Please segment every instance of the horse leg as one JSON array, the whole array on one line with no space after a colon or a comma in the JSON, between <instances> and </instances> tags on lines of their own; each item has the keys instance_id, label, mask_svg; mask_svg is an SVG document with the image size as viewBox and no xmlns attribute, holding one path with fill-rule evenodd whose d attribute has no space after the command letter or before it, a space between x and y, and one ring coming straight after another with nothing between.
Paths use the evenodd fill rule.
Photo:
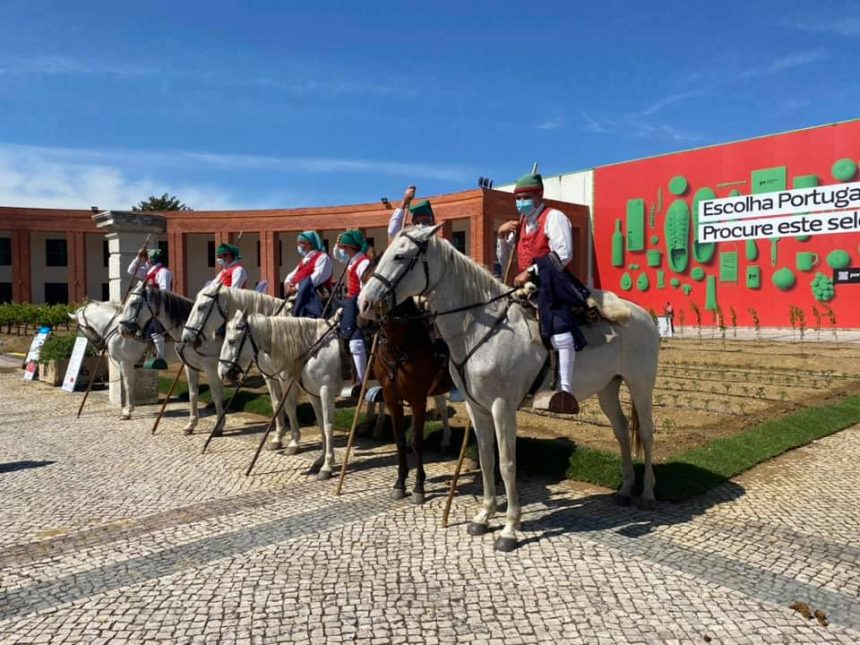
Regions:
<instances>
[{"instance_id":1,"label":"horse leg","mask_svg":"<svg viewBox=\"0 0 860 645\"><path fill-rule=\"evenodd\" d=\"M284 422L284 416L288 419L291 435L291 437L285 451L286 455L296 455L300 450L301 431L297 415L298 388L295 384L291 389L284 407L280 421ZM315 411L318 425L320 422L320 417L318 412ZM288 385L282 383L281 388L287 387ZM281 437L284 431L282 429Z\"/></svg>"},{"instance_id":2,"label":"horse leg","mask_svg":"<svg viewBox=\"0 0 860 645\"><path fill-rule=\"evenodd\" d=\"M186 372L188 381L189 406L189 420L183 430L186 435L192 434L199 421L198 397L200 374L195 369L186 368Z\"/></svg>"},{"instance_id":3,"label":"horse leg","mask_svg":"<svg viewBox=\"0 0 860 645\"><path fill-rule=\"evenodd\" d=\"M440 418L443 428L443 433L441 445L441 450L443 453L448 451L450 445L451 435L450 426L448 417L447 400L447 395L440 395L435 397L434 398L435 406Z\"/></svg>"},{"instance_id":4,"label":"horse leg","mask_svg":"<svg viewBox=\"0 0 860 645\"><path fill-rule=\"evenodd\" d=\"M318 399L312 401L320 430L322 439L324 460L317 479L321 480L330 479L335 466L334 433L333 428L335 411L335 388L328 385L321 385Z\"/></svg>"},{"instance_id":5,"label":"horse leg","mask_svg":"<svg viewBox=\"0 0 860 645\"><path fill-rule=\"evenodd\" d=\"M385 412L385 408L383 404L379 402L375 402L373 405L373 416L375 419L375 423L372 432L372 437L377 440L381 440L384 434Z\"/></svg>"},{"instance_id":6,"label":"horse leg","mask_svg":"<svg viewBox=\"0 0 860 645\"><path fill-rule=\"evenodd\" d=\"M283 417L281 413L275 421L275 433L274 437L270 438L266 446L268 450L280 450L283 446L282 442L285 431L285 426L282 421ZM266 378L265 382L270 395L271 404L273 410L277 409L281 399L283 392L280 382L275 379ZM285 406L289 403L285 403Z\"/></svg>"},{"instance_id":7,"label":"horse leg","mask_svg":"<svg viewBox=\"0 0 860 645\"><path fill-rule=\"evenodd\" d=\"M120 361L121 386L124 386L124 401L121 410L120 420L130 420L134 409L134 391L136 379L135 367L132 361Z\"/></svg>"},{"instance_id":8,"label":"horse leg","mask_svg":"<svg viewBox=\"0 0 860 645\"><path fill-rule=\"evenodd\" d=\"M644 453L644 470L643 487L638 508L649 511L655 507L655 499L654 492L655 480L652 461L653 439L654 430L653 428L652 403L653 383L645 385L636 383L628 383L634 407L634 423L638 422L638 437Z\"/></svg>"},{"instance_id":9,"label":"horse leg","mask_svg":"<svg viewBox=\"0 0 860 645\"><path fill-rule=\"evenodd\" d=\"M482 507L474 517L468 526L468 534L473 535L484 535L488 530L489 520L496 511L497 504L495 488L495 466L493 420L492 416L486 411L472 408L468 402L466 406L472 421L478 443L479 457L483 483L483 494L484 498Z\"/></svg>"},{"instance_id":10,"label":"horse leg","mask_svg":"<svg viewBox=\"0 0 860 645\"><path fill-rule=\"evenodd\" d=\"M499 468L504 482L507 499L506 523L500 535L495 542L495 549L504 552L509 552L515 549L517 544L516 531L521 528L521 510L516 482L516 412L504 398L497 398L492 404L492 416L496 430L499 453Z\"/></svg>"},{"instance_id":11,"label":"horse leg","mask_svg":"<svg viewBox=\"0 0 860 645\"><path fill-rule=\"evenodd\" d=\"M206 377L209 384L211 397L215 404L217 416L216 419L222 419L221 426L215 429L217 435L223 434L223 429L226 419L222 417L224 405L224 387L222 382L217 373L217 364L205 364Z\"/></svg>"},{"instance_id":12,"label":"horse leg","mask_svg":"<svg viewBox=\"0 0 860 645\"><path fill-rule=\"evenodd\" d=\"M405 484L408 473L408 465L404 427L404 419L403 406L393 394L390 398L386 393L386 406L391 416L394 437L397 450L398 460L398 472L397 479L391 494L391 499L398 500L405 498Z\"/></svg>"},{"instance_id":13,"label":"horse leg","mask_svg":"<svg viewBox=\"0 0 860 645\"><path fill-rule=\"evenodd\" d=\"M412 421L413 447L416 463L416 480L412 500L414 504L423 504L425 500L425 490L424 486L426 478L423 462L424 430L425 417L426 413L426 397L422 397L417 401L412 403Z\"/></svg>"},{"instance_id":14,"label":"horse leg","mask_svg":"<svg viewBox=\"0 0 860 645\"><path fill-rule=\"evenodd\" d=\"M628 421L622 409L619 397L619 391L621 383L621 378L615 378L598 393L598 398L601 409L610 421L616 438L620 447L623 472L623 483L616 495L616 503L623 506L629 505L631 501L631 493L635 480L635 476L631 453L630 436L629 432Z\"/></svg>"}]
</instances>

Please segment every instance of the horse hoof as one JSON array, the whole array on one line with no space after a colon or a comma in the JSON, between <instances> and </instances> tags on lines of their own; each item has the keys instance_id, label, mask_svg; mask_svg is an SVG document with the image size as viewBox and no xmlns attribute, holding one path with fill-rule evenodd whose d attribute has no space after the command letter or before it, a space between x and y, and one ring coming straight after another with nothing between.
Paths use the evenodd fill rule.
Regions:
<instances>
[{"instance_id":1,"label":"horse hoof","mask_svg":"<svg viewBox=\"0 0 860 645\"><path fill-rule=\"evenodd\" d=\"M401 500L405 498L406 494L405 490L401 488L393 488L391 492L391 499L396 501Z\"/></svg>"},{"instance_id":2,"label":"horse hoof","mask_svg":"<svg viewBox=\"0 0 860 645\"><path fill-rule=\"evenodd\" d=\"M299 446L294 445L290 445L289 447L288 445L285 451L285 454L290 456L298 454L299 450Z\"/></svg>"},{"instance_id":3,"label":"horse hoof","mask_svg":"<svg viewBox=\"0 0 860 645\"><path fill-rule=\"evenodd\" d=\"M416 505L420 505L424 504L425 500L425 493L423 492L413 491L412 498L412 502Z\"/></svg>"},{"instance_id":4,"label":"horse hoof","mask_svg":"<svg viewBox=\"0 0 860 645\"><path fill-rule=\"evenodd\" d=\"M322 465L323 464L321 464L313 463L308 470L308 474L316 474L320 472Z\"/></svg>"},{"instance_id":5,"label":"horse hoof","mask_svg":"<svg viewBox=\"0 0 860 645\"><path fill-rule=\"evenodd\" d=\"M618 494L614 496L614 503L619 506L626 507L630 506L632 501L631 496L627 495L622 495Z\"/></svg>"},{"instance_id":6,"label":"horse hoof","mask_svg":"<svg viewBox=\"0 0 860 645\"><path fill-rule=\"evenodd\" d=\"M495 540L494 547L496 551L507 553L511 552L517 548L517 542L515 538L509 537L500 537Z\"/></svg>"},{"instance_id":7,"label":"horse hoof","mask_svg":"<svg viewBox=\"0 0 860 645\"><path fill-rule=\"evenodd\" d=\"M266 447L266 449L272 451L276 451L282 449L283 447L282 443L279 441L270 441L272 442L267 442Z\"/></svg>"},{"instance_id":8,"label":"horse hoof","mask_svg":"<svg viewBox=\"0 0 860 645\"><path fill-rule=\"evenodd\" d=\"M486 524L474 522L469 522L467 529L468 534L472 536L478 536L485 535L488 531L488 525Z\"/></svg>"},{"instance_id":9,"label":"horse hoof","mask_svg":"<svg viewBox=\"0 0 860 645\"><path fill-rule=\"evenodd\" d=\"M319 481L324 481L330 479L332 476L332 471L330 470L320 470L320 471L317 475L316 479Z\"/></svg>"},{"instance_id":10,"label":"horse hoof","mask_svg":"<svg viewBox=\"0 0 860 645\"><path fill-rule=\"evenodd\" d=\"M655 509L656 503L654 499L650 499L640 498L638 505L638 509L643 510L650 511Z\"/></svg>"}]
</instances>

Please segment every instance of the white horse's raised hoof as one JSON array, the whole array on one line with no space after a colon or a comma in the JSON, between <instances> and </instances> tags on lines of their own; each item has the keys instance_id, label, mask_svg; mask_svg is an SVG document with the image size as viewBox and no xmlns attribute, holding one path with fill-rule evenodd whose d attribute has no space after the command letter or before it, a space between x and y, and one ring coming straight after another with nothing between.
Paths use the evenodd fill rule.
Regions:
<instances>
[{"instance_id":1,"label":"white horse's raised hoof","mask_svg":"<svg viewBox=\"0 0 860 645\"><path fill-rule=\"evenodd\" d=\"M273 441L268 441L265 446L267 450L271 451L275 451L283 449L283 443L279 440L275 440Z\"/></svg>"},{"instance_id":2,"label":"white horse's raised hoof","mask_svg":"<svg viewBox=\"0 0 860 645\"><path fill-rule=\"evenodd\" d=\"M505 537L501 536L495 540L494 545L495 550L506 553L514 551L517 547L517 542L516 538L510 537Z\"/></svg>"},{"instance_id":3,"label":"white horse's raised hoof","mask_svg":"<svg viewBox=\"0 0 860 645\"><path fill-rule=\"evenodd\" d=\"M632 501L632 497L630 495L626 495L616 494L613 499L615 505L623 507L627 507L631 505Z\"/></svg>"},{"instance_id":4,"label":"white horse's raised hoof","mask_svg":"<svg viewBox=\"0 0 860 645\"><path fill-rule=\"evenodd\" d=\"M129 411L124 411L126 410L122 411L120 416L120 420L126 421L131 419L131 412Z\"/></svg>"},{"instance_id":5,"label":"white horse's raised hoof","mask_svg":"<svg viewBox=\"0 0 860 645\"><path fill-rule=\"evenodd\" d=\"M422 491L413 491L412 496L412 500L413 504L417 505L421 505L425 503L425 493Z\"/></svg>"},{"instance_id":6,"label":"white horse's raised hoof","mask_svg":"<svg viewBox=\"0 0 860 645\"><path fill-rule=\"evenodd\" d=\"M479 536L484 535L489 531L488 524L473 522L469 522L467 529L468 534L474 536Z\"/></svg>"},{"instance_id":7,"label":"white horse's raised hoof","mask_svg":"<svg viewBox=\"0 0 860 645\"><path fill-rule=\"evenodd\" d=\"M288 445L285 450L285 454L290 456L298 454L300 451L300 449L298 445Z\"/></svg>"},{"instance_id":8,"label":"white horse's raised hoof","mask_svg":"<svg viewBox=\"0 0 860 645\"><path fill-rule=\"evenodd\" d=\"M332 471L330 470L320 470L316 477L318 481L324 481L330 479L332 476Z\"/></svg>"},{"instance_id":9,"label":"white horse's raised hoof","mask_svg":"<svg viewBox=\"0 0 860 645\"><path fill-rule=\"evenodd\" d=\"M640 498L638 505L639 510L645 510L647 511L654 510L656 506L656 503L654 499L650 499Z\"/></svg>"},{"instance_id":10,"label":"white horse's raised hoof","mask_svg":"<svg viewBox=\"0 0 860 645\"><path fill-rule=\"evenodd\" d=\"M405 489L397 487L392 489L391 494L391 499L396 501L404 499L406 495Z\"/></svg>"}]
</instances>

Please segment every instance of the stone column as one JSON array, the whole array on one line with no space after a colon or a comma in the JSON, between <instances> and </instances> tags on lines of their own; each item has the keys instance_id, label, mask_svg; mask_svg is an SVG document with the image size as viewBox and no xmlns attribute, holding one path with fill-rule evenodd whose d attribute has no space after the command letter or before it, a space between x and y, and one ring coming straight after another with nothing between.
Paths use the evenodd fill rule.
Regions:
<instances>
[{"instance_id":1,"label":"stone column","mask_svg":"<svg viewBox=\"0 0 860 645\"><path fill-rule=\"evenodd\" d=\"M279 256L279 234L274 231L260 231L259 235L260 243L260 268L261 280L266 280L268 283L268 295L277 296L280 292L278 288L281 279L280 275Z\"/></svg>"},{"instance_id":2,"label":"stone column","mask_svg":"<svg viewBox=\"0 0 860 645\"><path fill-rule=\"evenodd\" d=\"M111 302L121 304L126 296L132 276L127 273L128 267L150 235L149 248L155 248L157 236L166 230L166 221L163 216L155 214L124 211L106 211L92 216L98 228L104 230L108 242L109 258L109 290ZM140 370L138 377L139 384L135 396L135 404L157 401L157 372L149 370ZM121 405L123 394L119 369L109 361L109 399L112 404Z\"/></svg>"}]
</instances>

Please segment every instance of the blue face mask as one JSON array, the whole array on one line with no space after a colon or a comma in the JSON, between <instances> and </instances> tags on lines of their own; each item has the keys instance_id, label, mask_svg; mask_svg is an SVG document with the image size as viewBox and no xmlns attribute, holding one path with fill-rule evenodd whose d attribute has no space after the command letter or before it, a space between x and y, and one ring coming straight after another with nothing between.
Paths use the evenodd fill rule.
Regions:
<instances>
[{"instance_id":1,"label":"blue face mask","mask_svg":"<svg viewBox=\"0 0 860 645\"><path fill-rule=\"evenodd\" d=\"M335 250L335 258L341 262L346 263L349 261L350 257L344 249L337 247Z\"/></svg>"},{"instance_id":2,"label":"blue face mask","mask_svg":"<svg viewBox=\"0 0 860 645\"><path fill-rule=\"evenodd\" d=\"M226 260L223 258L217 258L216 261L219 266L224 267L226 266Z\"/></svg>"},{"instance_id":3,"label":"blue face mask","mask_svg":"<svg viewBox=\"0 0 860 645\"><path fill-rule=\"evenodd\" d=\"M533 212L534 208L534 200L531 198L524 199L516 199L516 208L519 214L523 216L528 216Z\"/></svg>"},{"instance_id":4,"label":"blue face mask","mask_svg":"<svg viewBox=\"0 0 860 645\"><path fill-rule=\"evenodd\" d=\"M309 252L305 250L305 248L301 246L297 246L297 250L298 254L302 257L305 257L308 253Z\"/></svg>"}]
</instances>

